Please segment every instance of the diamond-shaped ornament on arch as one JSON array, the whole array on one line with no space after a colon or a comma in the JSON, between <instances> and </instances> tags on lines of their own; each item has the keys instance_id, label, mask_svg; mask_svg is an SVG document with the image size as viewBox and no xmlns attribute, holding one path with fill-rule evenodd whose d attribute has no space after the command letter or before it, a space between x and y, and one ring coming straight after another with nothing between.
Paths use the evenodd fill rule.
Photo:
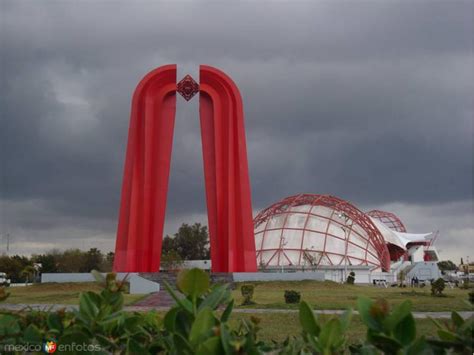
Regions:
<instances>
[{"instance_id":1,"label":"diamond-shaped ornament on arch","mask_svg":"<svg viewBox=\"0 0 474 355\"><path fill-rule=\"evenodd\" d=\"M191 100L199 91L199 86L197 82L189 75L186 75L177 85L177 92L187 101Z\"/></svg>"}]
</instances>

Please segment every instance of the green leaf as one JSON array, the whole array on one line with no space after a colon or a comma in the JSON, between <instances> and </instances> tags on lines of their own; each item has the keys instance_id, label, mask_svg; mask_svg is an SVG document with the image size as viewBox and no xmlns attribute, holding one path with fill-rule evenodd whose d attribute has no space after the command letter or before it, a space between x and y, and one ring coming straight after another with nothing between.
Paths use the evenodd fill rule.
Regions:
<instances>
[{"instance_id":1,"label":"green leaf","mask_svg":"<svg viewBox=\"0 0 474 355\"><path fill-rule=\"evenodd\" d=\"M371 339L371 343L381 350L385 353L392 354L396 354L402 347L402 345L396 340L390 337L384 335L376 334L372 334Z\"/></svg>"},{"instance_id":2,"label":"green leaf","mask_svg":"<svg viewBox=\"0 0 474 355\"><path fill-rule=\"evenodd\" d=\"M180 350L180 354L186 353L186 352L190 353L194 353L194 350L190 343L179 333L174 333L173 336L173 340L175 344L176 348Z\"/></svg>"},{"instance_id":3,"label":"green leaf","mask_svg":"<svg viewBox=\"0 0 474 355\"><path fill-rule=\"evenodd\" d=\"M227 328L225 324L226 323L221 323L220 328L220 332L221 344L226 355L230 355L234 353L233 352L231 344L231 337Z\"/></svg>"},{"instance_id":4,"label":"green leaf","mask_svg":"<svg viewBox=\"0 0 474 355\"><path fill-rule=\"evenodd\" d=\"M430 339L426 341L433 349L433 353L436 354L446 354L446 350L450 348L453 348L459 345L457 342L449 341L444 341L436 339Z\"/></svg>"},{"instance_id":5,"label":"green leaf","mask_svg":"<svg viewBox=\"0 0 474 355\"><path fill-rule=\"evenodd\" d=\"M457 312L453 311L451 314L451 319L456 328L460 328L464 324L464 320Z\"/></svg>"},{"instance_id":6,"label":"green leaf","mask_svg":"<svg viewBox=\"0 0 474 355\"><path fill-rule=\"evenodd\" d=\"M105 286L106 281L105 277L98 271L96 270L92 270L91 273L97 282L103 283Z\"/></svg>"},{"instance_id":7,"label":"green leaf","mask_svg":"<svg viewBox=\"0 0 474 355\"><path fill-rule=\"evenodd\" d=\"M471 318L466 319L463 324L461 325L457 331L458 332L466 332L470 334L472 334L474 331L474 317L469 317ZM472 339L472 336L471 337Z\"/></svg>"},{"instance_id":8,"label":"green leaf","mask_svg":"<svg viewBox=\"0 0 474 355\"><path fill-rule=\"evenodd\" d=\"M124 329L130 333L133 333L137 331L142 322L142 318L143 319L141 315L131 315L133 316L128 316L125 320Z\"/></svg>"},{"instance_id":9,"label":"green leaf","mask_svg":"<svg viewBox=\"0 0 474 355\"><path fill-rule=\"evenodd\" d=\"M391 314L387 319L385 323L389 331L391 331L406 317L410 314L411 314L411 310L412 306L410 301L406 300L400 304L395 308Z\"/></svg>"},{"instance_id":10,"label":"green leaf","mask_svg":"<svg viewBox=\"0 0 474 355\"><path fill-rule=\"evenodd\" d=\"M189 312L189 313L193 313L193 306L191 302L187 299L183 298L184 299L179 298L177 295L166 281L164 281L164 285L167 291L181 308Z\"/></svg>"},{"instance_id":11,"label":"green leaf","mask_svg":"<svg viewBox=\"0 0 474 355\"><path fill-rule=\"evenodd\" d=\"M94 319L97 315L99 311L100 301L100 299L98 295L90 291L82 293L81 293L80 297L79 308L80 313L87 316L90 319Z\"/></svg>"},{"instance_id":12,"label":"green leaf","mask_svg":"<svg viewBox=\"0 0 474 355\"><path fill-rule=\"evenodd\" d=\"M176 327L176 321L177 313L179 312L179 308L175 307L166 313L166 314L164 318L164 328L171 333L175 331Z\"/></svg>"},{"instance_id":13,"label":"green leaf","mask_svg":"<svg viewBox=\"0 0 474 355\"><path fill-rule=\"evenodd\" d=\"M177 314L176 318L175 333L179 333L185 338L188 340L192 325L193 324L195 319L194 315L180 309L180 310Z\"/></svg>"},{"instance_id":14,"label":"green leaf","mask_svg":"<svg viewBox=\"0 0 474 355\"><path fill-rule=\"evenodd\" d=\"M456 341L456 335L453 333L446 330L440 329L442 330L438 330L438 332L437 332L440 339L446 341Z\"/></svg>"},{"instance_id":15,"label":"green leaf","mask_svg":"<svg viewBox=\"0 0 474 355\"><path fill-rule=\"evenodd\" d=\"M424 337L421 337L415 341L406 351L405 354L408 355L417 355L422 354L427 352L428 348L428 344L425 339Z\"/></svg>"},{"instance_id":16,"label":"green leaf","mask_svg":"<svg viewBox=\"0 0 474 355\"><path fill-rule=\"evenodd\" d=\"M43 338L43 337L40 331L34 324L30 324L23 332L23 339L25 343L38 344L42 344Z\"/></svg>"},{"instance_id":17,"label":"green leaf","mask_svg":"<svg viewBox=\"0 0 474 355\"><path fill-rule=\"evenodd\" d=\"M231 314L233 310L234 305L234 301L232 298L232 301L228 304L226 308L222 314L220 321L222 322L226 322L228 321Z\"/></svg>"},{"instance_id":18,"label":"green leaf","mask_svg":"<svg viewBox=\"0 0 474 355\"><path fill-rule=\"evenodd\" d=\"M321 327L321 331L319 335L319 340L322 347L328 351L332 350L333 346L342 338L343 334L341 329L341 325L339 320L333 318L328 322Z\"/></svg>"},{"instance_id":19,"label":"green leaf","mask_svg":"<svg viewBox=\"0 0 474 355\"><path fill-rule=\"evenodd\" d=\"M19 323L19 319L15 316L8 314L1 314L0 317L0 336L5 336L9 334L16 334L20 332L21 328Z\"/></svg>"},{"instance_id":20,"label":"green leaf","mask_svg":"<svg viewBox=\"0 0 474 355\"><path fill-rule=\"evenodd\" d=\"M439 321L433 318L429 317L428 317L435 325L438 329L443 329L443 327Z\"/></svg>"},{"instance_id":21,"label":"green leaf","mask_svg":"<svg viewBox=\"0 0 474 355\"><path fill-rule=\"evenodd\" d=\"M124 321L121 319L124 318L124 313L120 311L117 312L111 313L106 316L99 322L98 323L102 325L107 326L112 325L116 323L117 324L122 320L122 323L124 323Z\"/></svg>"},{"instance_id":22,"label":"green leaf","mask_svg":"<svg viewBox=\"0 0 474 355\"><path fill-rule=\"evenodd\" d=\"M203 308L208 307L212 309L216 309L224 300L230 297L230 293L226 286L222 285L221 285L214 287L212 290L205 298L200 304L198 309L202 309Z\"/></svg>"},{"instance_id":23,"label":"green leaf","mask_svg":"<svg viewBox=\"0 0 474 355\"><path fill-rule=\"evenodd\" d=\"M180 291L187 296L191 296L193 298L203 295L209 288L210 282L208 274L202 270L197 268L186 270L182 270L178 275L177 282L177 286Z\"/></svg>"},{"instance_id":24,"label":"green leaf","mask_svg":"<svg viewBox=\"0 0 474 355\"><path fill-rule=\"evenodd\" d=\"M343 332L347 331L347 329L348 329L352 319L352 309L347 309L343 314L340 319L341 323L341 328Z\"/></svg>"},{"instance_id":25,"label":"green leaf","mask_svg":"<svg viewBox=\"0 0 474 355\"><path fill-rule=\"evenodd\" d=\"M309 334L313 336L319 336L321 329L311 308L307 302L301 301L299 308L299 317L300 323L304 331Z\"/></svg>"},{"instance_id":26,"label":"green leaf","mask_svg":"<svg viewBox=\"0 0 474 355\"><path fill-rule=\"evenodd\" d=\"M60 344L90 344L91 339L88 335L81 331L75 330L72 331L67 333L58 339L57 343ZM70 352L68 353L72 353L74 352ZM66 353L68 352L63 352Z\"/></svg>"},{"instance_id":27,"label":"green leaf","mask_svg":"<svg viewBox=\"0 0 474 355\"><path fill-rule=\"evenodd\" d=\"M360 346L353 345L349 347L351 354L366 355L378 355L380 354L374 346L366 344L362 345L358 345Z\"/></svg>"},{"instance_id":28,"label":"green leaf","mask_svg":"<svg viewBox=\"0 0 474 355\"><path fill-rule=\"evenodd\" d=\"M410 314L405 317L402 321L398 323L394 330L394 335L397 340L402 344L406 346L414 341L416 337L416 324L413 316L414 315Z\"/></svg>"},{"instance_id":29,"label":"green leaf","mask_svg":"<svg viewBox=\"0 0 474 355\"><path fill-rule=\"evenodd\" d=\"M204 308L198 313L196 318L192 326L190 331L189 340L192 344L196 346L200 342L201 342L206 335L208 335L217 322L210 308Z\"/></svg>"},{"instance_id":30,"label":"green leaf","mask_svg":"<svg viewBox=\"0 0 474 355\"><path fill-rule=\"evenodd\" d=\"M113 340L106 336L100 334L96 334L95 337L101 346L104 347L111 349L113 349L117 348L117 346L114 342Z\"/></svg>"},{"instance_id":31,"label":"green leaf","mask_svg":"<svg viewBox=\"0 0 474 355\"><path fill-rule=\"evenodd\" d=\"M145 353L145 349L141 343L140 343L136 340L130 337L127 342L127 354L141 354Z\"/></svg>"},{"instance_id":32,"label":"green leaf","mask_svg":"<svg viewBox=\"0 0 474 355\"><path fill-rule=\"evenodd\" d=\"M221 354L223 351L219 336L214 336L210 338L209 338L200 345L196 353L198 355L206 355Z\"/></svg>"},{"instance_id":33,"label":"green leaf","mask_svg":"<svg viewBox=\"0 0 474 355\"><path fill-rule=\"evenodd\" d=\"M374 319L370 313L370 311L371 307L374 302L370 299L366 297L359 297L357 301L357 306L361 319L366 325L370 329L377 330L375 331L380 331L380 325L378 321Z\"/></svg>"},{"instance_id":34,"label":"green leaf","mask_svg":"<svg viewBox=\"0 0 474 355\"><path fill-rule=\"evenodd\" d=\"M49 328L49 330L60 330L63 328L61 318L57 313L49 313L47 319L47 324Z\"/></svg>"}]
</instances>

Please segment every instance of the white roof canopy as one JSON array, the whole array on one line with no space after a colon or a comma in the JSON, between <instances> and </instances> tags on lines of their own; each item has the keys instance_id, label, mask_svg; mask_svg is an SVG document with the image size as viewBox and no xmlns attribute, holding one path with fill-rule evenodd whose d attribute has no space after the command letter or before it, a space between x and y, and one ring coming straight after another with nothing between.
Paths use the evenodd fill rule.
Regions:
<instances>
[{"instance_id":1,"label":"white roof canopy","mask_svg":"<svg viewBox=\"0 0 474 355\"><path fill-rule=\"evenodd\" d=\"M398 232L391 229L382 222L375 218L369 217L374 224L379 230L384 238L386 242L396 245L403 249L406 249L406 247L409 243L418 242L425 242L431 239L433 234L432 232L419 234Z\"/></svg>"}]
</instances>

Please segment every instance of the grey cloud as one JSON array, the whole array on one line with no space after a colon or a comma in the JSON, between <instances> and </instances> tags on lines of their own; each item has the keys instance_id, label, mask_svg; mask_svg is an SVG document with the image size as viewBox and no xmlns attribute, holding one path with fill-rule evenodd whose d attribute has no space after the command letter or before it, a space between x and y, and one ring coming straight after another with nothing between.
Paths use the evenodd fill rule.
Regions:
<instances>
[{"instance_id":1,"label":"grey cloud","mask_svg":"<svg viewBox=\"0 0 474 355\"><path fill-rule=\"evenodd\" d=\"M259 209L285 196L301 192L330 193L364 204L443 205L472 201L472 130L474 78L472 33L474 28L473 2L364 2L356 4L320 2L227 3L121 3L100 2L84 3L2 1L1 57L2 63L0 154L2 173L1 200L24 217L18 219L2 210L1 231L22 228L19 232L26 240L34 231L43 242L57 238L70 227L73 234L100 235L112 241L118 208L132 91L141 77L155 67L169 62L197 73L199 63L214 64L230 74L240 87L244 99L254 208ZM179 100L170 183L167 232L188 218L203 219L205 203L197 99L190 103ZM41 208L17 208L31 203L40 204Z\"/></svg>"}]
</instances>

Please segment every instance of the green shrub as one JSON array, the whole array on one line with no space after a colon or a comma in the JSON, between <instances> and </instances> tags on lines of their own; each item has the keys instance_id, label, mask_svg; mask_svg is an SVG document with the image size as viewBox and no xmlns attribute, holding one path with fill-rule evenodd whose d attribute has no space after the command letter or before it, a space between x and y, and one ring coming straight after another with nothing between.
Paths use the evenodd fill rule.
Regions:
<instances>
[{"instance_id":1,"label":"green shrub","mask_svg":"<svg viewBox=\"0 0 474 355\"><path fill-rule=\"evenodd\" d=\"M474 304L474 291L470 291L468 295L469 295L469 302L472 304Z\"/></svg>"},{"instance_id":2,"label":"green shrub","mask_svg":"<svg viewBox=\"0 0 474 355\"><path fill-rule=\"evenodd\" d=\"M123 281L117 281L114 274L110 274L105 278L95 273L104 287L100 293L85 292L80 295L79 310L72 312L59 311L55 312L25 310L21 312L0 312L0 348L4 349L6 345L28 344L42 346L45 340L54 339L60 345L100 346L100 353L127 354L270 354L339 354L347 353L358 354L444 354L448 353L471 354L473 349L474 318L464 320L457 312L452 312L451 321L443 324L433 320L438 328L437 337L416 337L416 325L411 309L411 301L406 301L391 310L387 301L358 298L357 305L359 316L367 329L366 336L357 344L347 344L347 333L351 320L352 311L348 310L341 316L335 316L324 322L320 321L309 304L303 301L299 304L299 320L303 331L301 336L286 340L282 343L267 344L258 340L259 320L252 316L250 321L241 320L237 327L231 327L228 322L234 305L229 288L224 285L210 285L209 275L198 269L180 271L176 285L185 298L178 296L165 281L165 287L177 303L161 318L154 312L140 313L123 311ZM286 291L290 294L301 296L295 291Z\"/></svg>"},{"instance_id":3,"label":"green shrub","mask_svg":"<svg viewBox=\"0 0 474 355\"><path fill-rule=\"evenodd\" d=\"M286 305L287 304L294 304L299 303L301 298L301 294L299 292L292 290L285 290L284 295Z\"/></svg>"},{"instance_id":4,"label":"green shrub","mask_svg":"<svg viewBox=\"0 0 474 355\"><path fill-rule=\"evenodd\" d=\"M251 305L256 303L251 299L253 298L254 290L254 285L246 284L245 284L241 286L241 293L244 299L243 300L242 305Z\"/></svg>"},{"instance_id":5,"label":"green shrub","mask_svg":"<svg viewBox=\"0 0 474 355\"><path fill-rule=\"evenodd\" d=\"M162 254L161 261L161 266L164 270L171 271L176 271L182 268L184 262L182 258L179 254L179 253L174 250L171 250L167 252Z\"/></svg>"},{"instance_id":6,"label":"green shrub","mask_svg":"<svg viewBox=\"0 0 474 355\"><path fill-rule=\"evenodd\" d=\"M431 294L434 296L440 296L442 295L445 288L445 283L444 279L440 278L436 279L438 280L432 281L431 286Z\"/></svg>"},{"instance_id":7,"label":"green shrub","mask_svg":"<svg viewBox=\"0 0 474 355\"><path fill-rule=\"evenodd\" d=\"M349 275L347 277L346 283L349 284L353 285L355 282L355 274L352 270Z\"/></svg>"}]
</instances>

